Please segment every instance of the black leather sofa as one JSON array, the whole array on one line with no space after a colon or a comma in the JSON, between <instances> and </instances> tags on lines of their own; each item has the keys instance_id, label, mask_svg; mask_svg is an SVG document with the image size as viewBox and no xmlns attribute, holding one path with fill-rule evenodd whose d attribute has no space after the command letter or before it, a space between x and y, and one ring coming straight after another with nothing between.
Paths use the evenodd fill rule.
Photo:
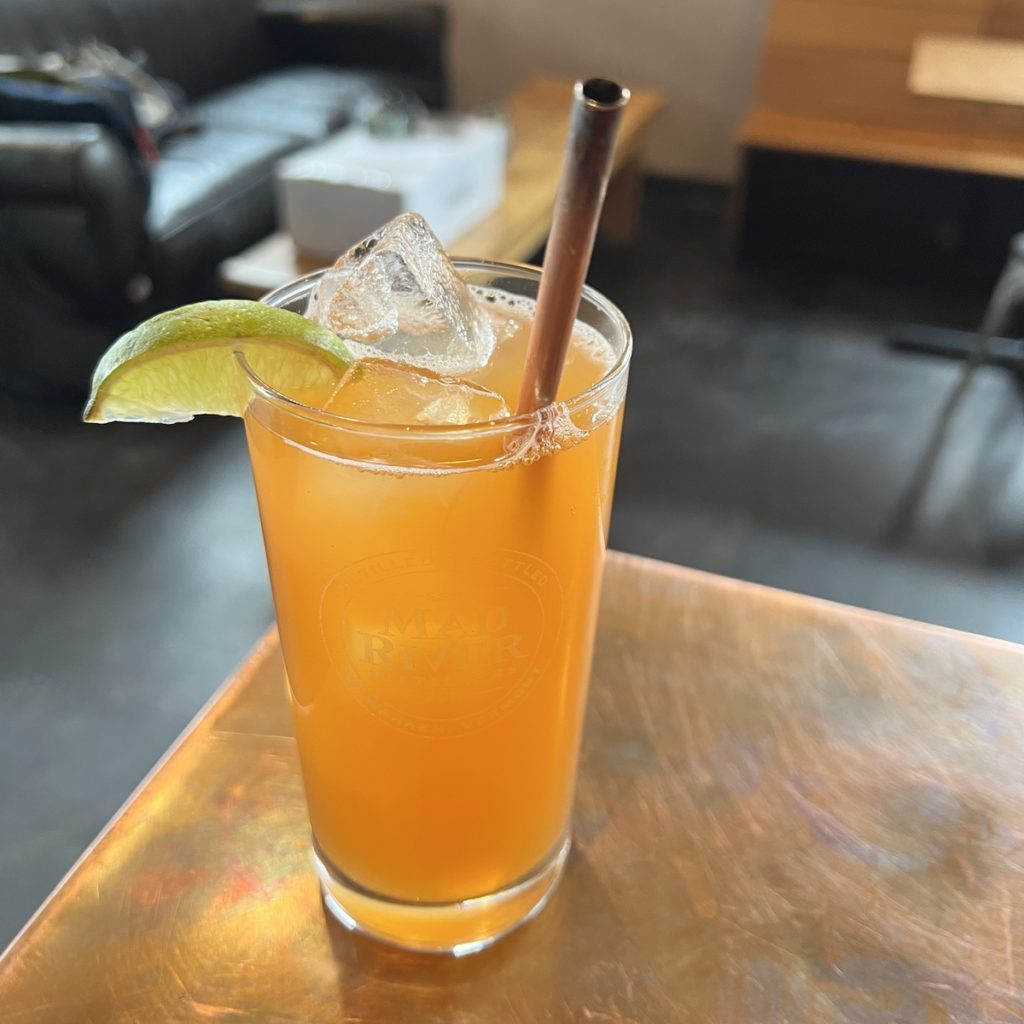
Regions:
<instances>
[{"instance_id":1,"label":"black leather sofa","mask_svg":"<svg viewBox=\"0 0 1024 1024\"><path fill-rule=\"evenodd\" d=\"M95 38L127 54L145 54L147 72L176 84L189 100L180 124L160 142L160 160L144 175L108 129L90 124L0 123L0 390L80 397L97 356L119 332L150 313L189 300L215 296L217 263L274 230L273 164L280 156L326 136L384 97L415 95L429 106L443 106L445 13L439 5L388 0L0 0L0 53L39 54Z\"/></svg>"}]
</instances>

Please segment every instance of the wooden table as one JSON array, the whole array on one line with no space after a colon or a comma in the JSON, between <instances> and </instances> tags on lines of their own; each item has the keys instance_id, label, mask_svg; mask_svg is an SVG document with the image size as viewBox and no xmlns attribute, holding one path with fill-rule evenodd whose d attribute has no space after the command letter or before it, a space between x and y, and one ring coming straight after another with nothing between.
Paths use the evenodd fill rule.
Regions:
<instances>
[{"instance_id":1,"label":"wooden table","mask_svg":"<svg viewBox=\"0 0 1024 1024\"><path fill-rule=\"evenodd\" d=\"M807 1022L1010 1022L1024 1014L1024 648L618 554L608 564L576 812L575 847L563 884L540 917L490 951L461 961L403 954L350 935L324 915L307 855L307 829L276 639L270 634L216 696L0 962L0 1020L19 1024L220 1021L300 1022L699 1022L703 1024Z\"/></svg>"},{"instance_id":2,"label":"wooden table","mask_svg":"<svg viewBox=\"0 0 1024 1024\"><path fill-rule=\"evenodd\" d=\"M562 161L573 83L567 80L537 78L511 95L507 103L511 140L504 201L492 214L448 248L455 256L520 261L529 260L544 244L549 230ZM641 160L647 129L665 101L653 90L636 89L624 114L602 226L606 235L620 240L629 236L634 222L641 181ZM255 299L301 274L319 268L324 260L302 259L288 233L280 230L220 265L220 280L225 293Z\"/></svg>"},{"instance_id":3,"label":"wooden table","mask_svg":"<svg viewBox=\"0 0 1024 1024\"><path fill-rule=\"evenodd\" d=\"M1024 110L1019 37L1024 26L1024 0L902 0L881 4L848 3L841 0L774 0L770 7L753 109L738 133L743 150L770 150L1024 179Z\"/></svg>"}]
</instances>

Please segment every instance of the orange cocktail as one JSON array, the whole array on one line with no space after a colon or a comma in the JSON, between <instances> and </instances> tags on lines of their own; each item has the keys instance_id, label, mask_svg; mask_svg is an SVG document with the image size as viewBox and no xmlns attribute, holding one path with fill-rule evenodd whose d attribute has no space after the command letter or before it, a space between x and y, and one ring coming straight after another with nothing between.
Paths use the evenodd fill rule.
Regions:
<instances>
[{"instance_id":1,"label":"orange cocktail","mask_svg":"<svg viewBox=\"0 0 1024 1024\"><path fill-rule=\"evenodd\" d=\"M568 846L568 827L610 510L630 343L625 320L603 297L587 292L556 405L531 416L463 426L386 426L359 422L327 395L297 396L327 413L288 401L254 379L246 425L318 866L328 904L348 923L405 946L461 952L483 946L540 907L558 877ZM488 365L463 377L515 403L522 376L531 305L520 298ZM466 262L458 268L472 284L526 297L536 294L537 273L524 268ZM308 286L299 281L270 300L300 308Z\"/></svg>"}]
</instances>

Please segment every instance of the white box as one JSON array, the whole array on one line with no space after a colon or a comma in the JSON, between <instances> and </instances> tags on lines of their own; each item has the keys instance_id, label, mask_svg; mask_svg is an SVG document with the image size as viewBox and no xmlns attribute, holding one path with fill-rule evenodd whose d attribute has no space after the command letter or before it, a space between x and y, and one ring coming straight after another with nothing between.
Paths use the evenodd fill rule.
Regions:
<instances>
[{"instance_id":1,"label":"white box","mask_svg":"<svg viewBox=\"0 0 1024 1024\"><path fill-rule=\"evenodd\" d=\"M364 127L351 127L319 144L287 157L277 165L277 192L281 219L302 253L330 261L400 212L420 212L446 247L497 207L503 198L508 127L496 120L472 116L446 116L423 119L410 134L392 138L371 135Z\"/></svg>"}]
</instances>

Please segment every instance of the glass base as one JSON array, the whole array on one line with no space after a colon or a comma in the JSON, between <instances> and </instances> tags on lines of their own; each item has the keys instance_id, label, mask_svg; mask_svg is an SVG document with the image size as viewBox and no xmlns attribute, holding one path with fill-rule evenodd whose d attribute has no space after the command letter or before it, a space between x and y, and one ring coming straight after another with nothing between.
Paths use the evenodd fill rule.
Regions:
<instances>
[{"instance_id":1,"label":"glass base","mask_svg":"<svg viewBox=\"0 0 1024 1024\"><path fill-rule=\"evenodd\" d=\"M331 866L314 842L313 859L327 909L345 927L402 949L463 956L480 951L533 917L543 908L560 879L571 844L567 836L548 858L526 877L512 885L492 893L458 902L437 904L405 903L375 894L359 887Z\"/></svg>"}]
</instances>

